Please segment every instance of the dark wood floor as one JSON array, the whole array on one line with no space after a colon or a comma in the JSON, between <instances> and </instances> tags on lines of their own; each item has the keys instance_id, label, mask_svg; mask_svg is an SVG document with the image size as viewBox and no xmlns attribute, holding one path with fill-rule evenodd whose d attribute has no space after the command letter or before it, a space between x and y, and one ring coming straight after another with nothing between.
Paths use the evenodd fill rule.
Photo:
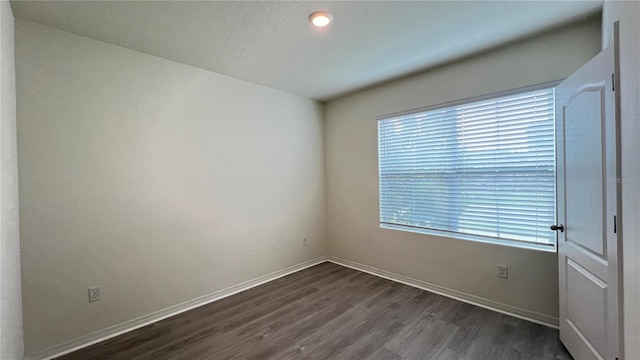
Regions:
<instances>
[{"instance_id":1,"label":"dark wood floor","mask_svg":"<svg viewBox=\"0 0 640 360\"><path fill-rule=\"evenodd\" d=\"M572 359L559 341L556 330L491 311L330 263L324 263L257 287L64 356L59 359L332 359L434 359L439 360L458 359L500 360L505 359Z\"/></svg>"}]
</instances>

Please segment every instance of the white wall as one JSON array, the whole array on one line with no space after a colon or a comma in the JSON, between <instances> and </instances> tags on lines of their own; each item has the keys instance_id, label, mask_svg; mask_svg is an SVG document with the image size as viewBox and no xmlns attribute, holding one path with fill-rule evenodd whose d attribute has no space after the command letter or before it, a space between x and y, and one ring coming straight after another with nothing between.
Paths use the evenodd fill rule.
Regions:
<instances>
[{"instance_id":1,"label":"white wall","mask_svg":"<svg viewBox=\"0 0 640 360\"><path fill-rule=\"evenodd\" d=\"M326 131L328 229L329 253L342 258L432 283L515 308L522 313L541 319L558 320L558 270L556 254L378 228L377 116L560 79L568 76L600 50L601 29L599 20L593 19L469 59L357 93L329 102L326 107ZM496 278L497 264L509 265L509 280Z\"/></svg>"},{"instance_id":2,"label":"white wall","mask_svg":"<svg viewBox=\"0 0 640 360\"><path fill-rule=\"evenodd\" d=\"M640 148L637 143L640 138L640 93L640 2L605 1L603 13L603 44L605 48L610 41L614 21L620 20L620 70L621 120L622 136L621 140L622 152L621 156L622 166L622 199L623 215L622 219L623 249L623 278L624 294L623 298L624 320L624 358L629 360L640 359Z\"/></svg>"},{"instance_id":3,"label":"white wall","mask_svg":"<svg viewBox=\"0 0 640 360\"><path fill-rule=\"evenodd\" d=\"M14 52L14 20L12 11L8 1L2 0L0 4L0 69L1 75L0 102L0 222L0 359L7 360L23 359L22 316L20 273L19 207L18 200L18 182L16 144L16 102Z\"/></svg>"},{"instance_id":4,"label":"white wall","mask_svg":"<svg viewBox=\"0 0 640 360\"><path fill-rule=\"evenodd\" d=\"M314 101L20 20L16 24L17 95L25 341L25 352L29 354L91 332L312 259L325 254L325 198L322 106ZM87 287L101 284L103 300L91 304L87 300ZM302 237L307 237L310 245L302 247Z\"/></svg>"}]
</instances>

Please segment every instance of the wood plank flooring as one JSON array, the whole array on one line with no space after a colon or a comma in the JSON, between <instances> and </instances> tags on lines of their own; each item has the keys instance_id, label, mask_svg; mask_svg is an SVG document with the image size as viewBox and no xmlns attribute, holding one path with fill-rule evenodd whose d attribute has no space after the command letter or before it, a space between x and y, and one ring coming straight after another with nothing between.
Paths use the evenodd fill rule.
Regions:
<instances>
[{"instance_id":1,"label":"wood plank flooring","mask_svg":"<svg viewBox=\"0 0 640 360\"><path fill-rule=\"evenodd\" d=\"M276 359L381 359L385 360L408 359L433 360L572 359L559 341L556 330L454 300L331 263L323 263L232 296L94 345L59 358L64 360L85 359Z\"/></svg>"}]
</instances>

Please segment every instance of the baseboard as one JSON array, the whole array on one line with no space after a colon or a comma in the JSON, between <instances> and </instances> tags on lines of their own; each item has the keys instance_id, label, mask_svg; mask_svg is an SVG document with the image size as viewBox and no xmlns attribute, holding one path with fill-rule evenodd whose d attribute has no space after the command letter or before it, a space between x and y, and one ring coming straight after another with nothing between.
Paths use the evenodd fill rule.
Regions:
<instances>
[{"instance_id":1,"label":"baseboard","mask_svg":"<svg viewBox=\"0 0 640 360\"><path fill-rule=\"evenodd\" d=\"M424 290L487 309L557 329L558 325L558 318L533 311L516 307L438 285L383 270L377 268L332 256L322 256L233 286L127 321L91 333L51 347L25 357L30 360L49 360L148 325L201 306L227 297L277 279L282 277L327 261Z\"/></svg>"},{"instance_id":2,"label":"baseboard","mask_svg":"<svg viewBox=\"0 0 640 360\"><path fill-rule=\"evenodd\" d=\"M318 258L295 265L248 281L211 293L134 319L102 329L43 350L25 357L27 359L38 360L51 359L89 346L94 344L134 330L195 308L224 298L274 280L290 274L327 261L327 257L323 256Z\"/></svg>"},{"instance_id":3,"label":"baseboard","mask_svg":"<svg viewBox=\"0 0 640 360\"><path fill-rule=\"evenodd\" d=\"M327 256L327 261L394 281L444 296L467 303L501 313L546 326L557 329L559 322L558 318L541 313L509 305L439 285L419 280L358 263L333 256Z\"/></svg>"}]
</instances>

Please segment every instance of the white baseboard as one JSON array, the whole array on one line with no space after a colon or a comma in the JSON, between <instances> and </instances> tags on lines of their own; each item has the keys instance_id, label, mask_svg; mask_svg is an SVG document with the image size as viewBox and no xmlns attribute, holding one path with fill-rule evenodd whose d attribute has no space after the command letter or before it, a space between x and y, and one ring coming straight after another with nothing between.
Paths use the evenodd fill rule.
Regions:
<instances>
[{"instance_id":1,"label":"white baseboard","mask_svg":"<svg viewBox=\"0 0 640 360\"><path fill-rule=\"evenodd\" d=\"M327 261L327 257L323 256L318 258L295 265L248 281L163 309L143 316L90 333L43 350L25 357L27 359L37 360L52 359L114 337L148 325L201 306L227 297L307 268Z\"/></svg>"},{"instance_id":2,"label":"white baseboard","mask_svg":"<svg viewBox=\"0 0 640 360\"><path fill-rule=\"evenodd\" d=\"M516 307L438 285L415 279L351 261L332 256L322 256L233 286L130 320L90 333L43 350L25 357L30 360L49 360L148 325L201 306L227 297L282 277L327 261L424 290L477 306L557 329L558 325L558 318L533 311Z\"/></svg>"},{"instance_id":3,"label":"white baseboard","mask_svg":"<svg viewBox=\"0 0 640 360\"><path fill-rule=\"evenodd\" d=\"M351 268L407 285L431 292L457 300L494 311L546 326L557 329L559 322L558 318L541 313L513 306L442 286L401 275L351 261L328 255L327 260L333 263Z\"/></svg>"}]
</instances>

